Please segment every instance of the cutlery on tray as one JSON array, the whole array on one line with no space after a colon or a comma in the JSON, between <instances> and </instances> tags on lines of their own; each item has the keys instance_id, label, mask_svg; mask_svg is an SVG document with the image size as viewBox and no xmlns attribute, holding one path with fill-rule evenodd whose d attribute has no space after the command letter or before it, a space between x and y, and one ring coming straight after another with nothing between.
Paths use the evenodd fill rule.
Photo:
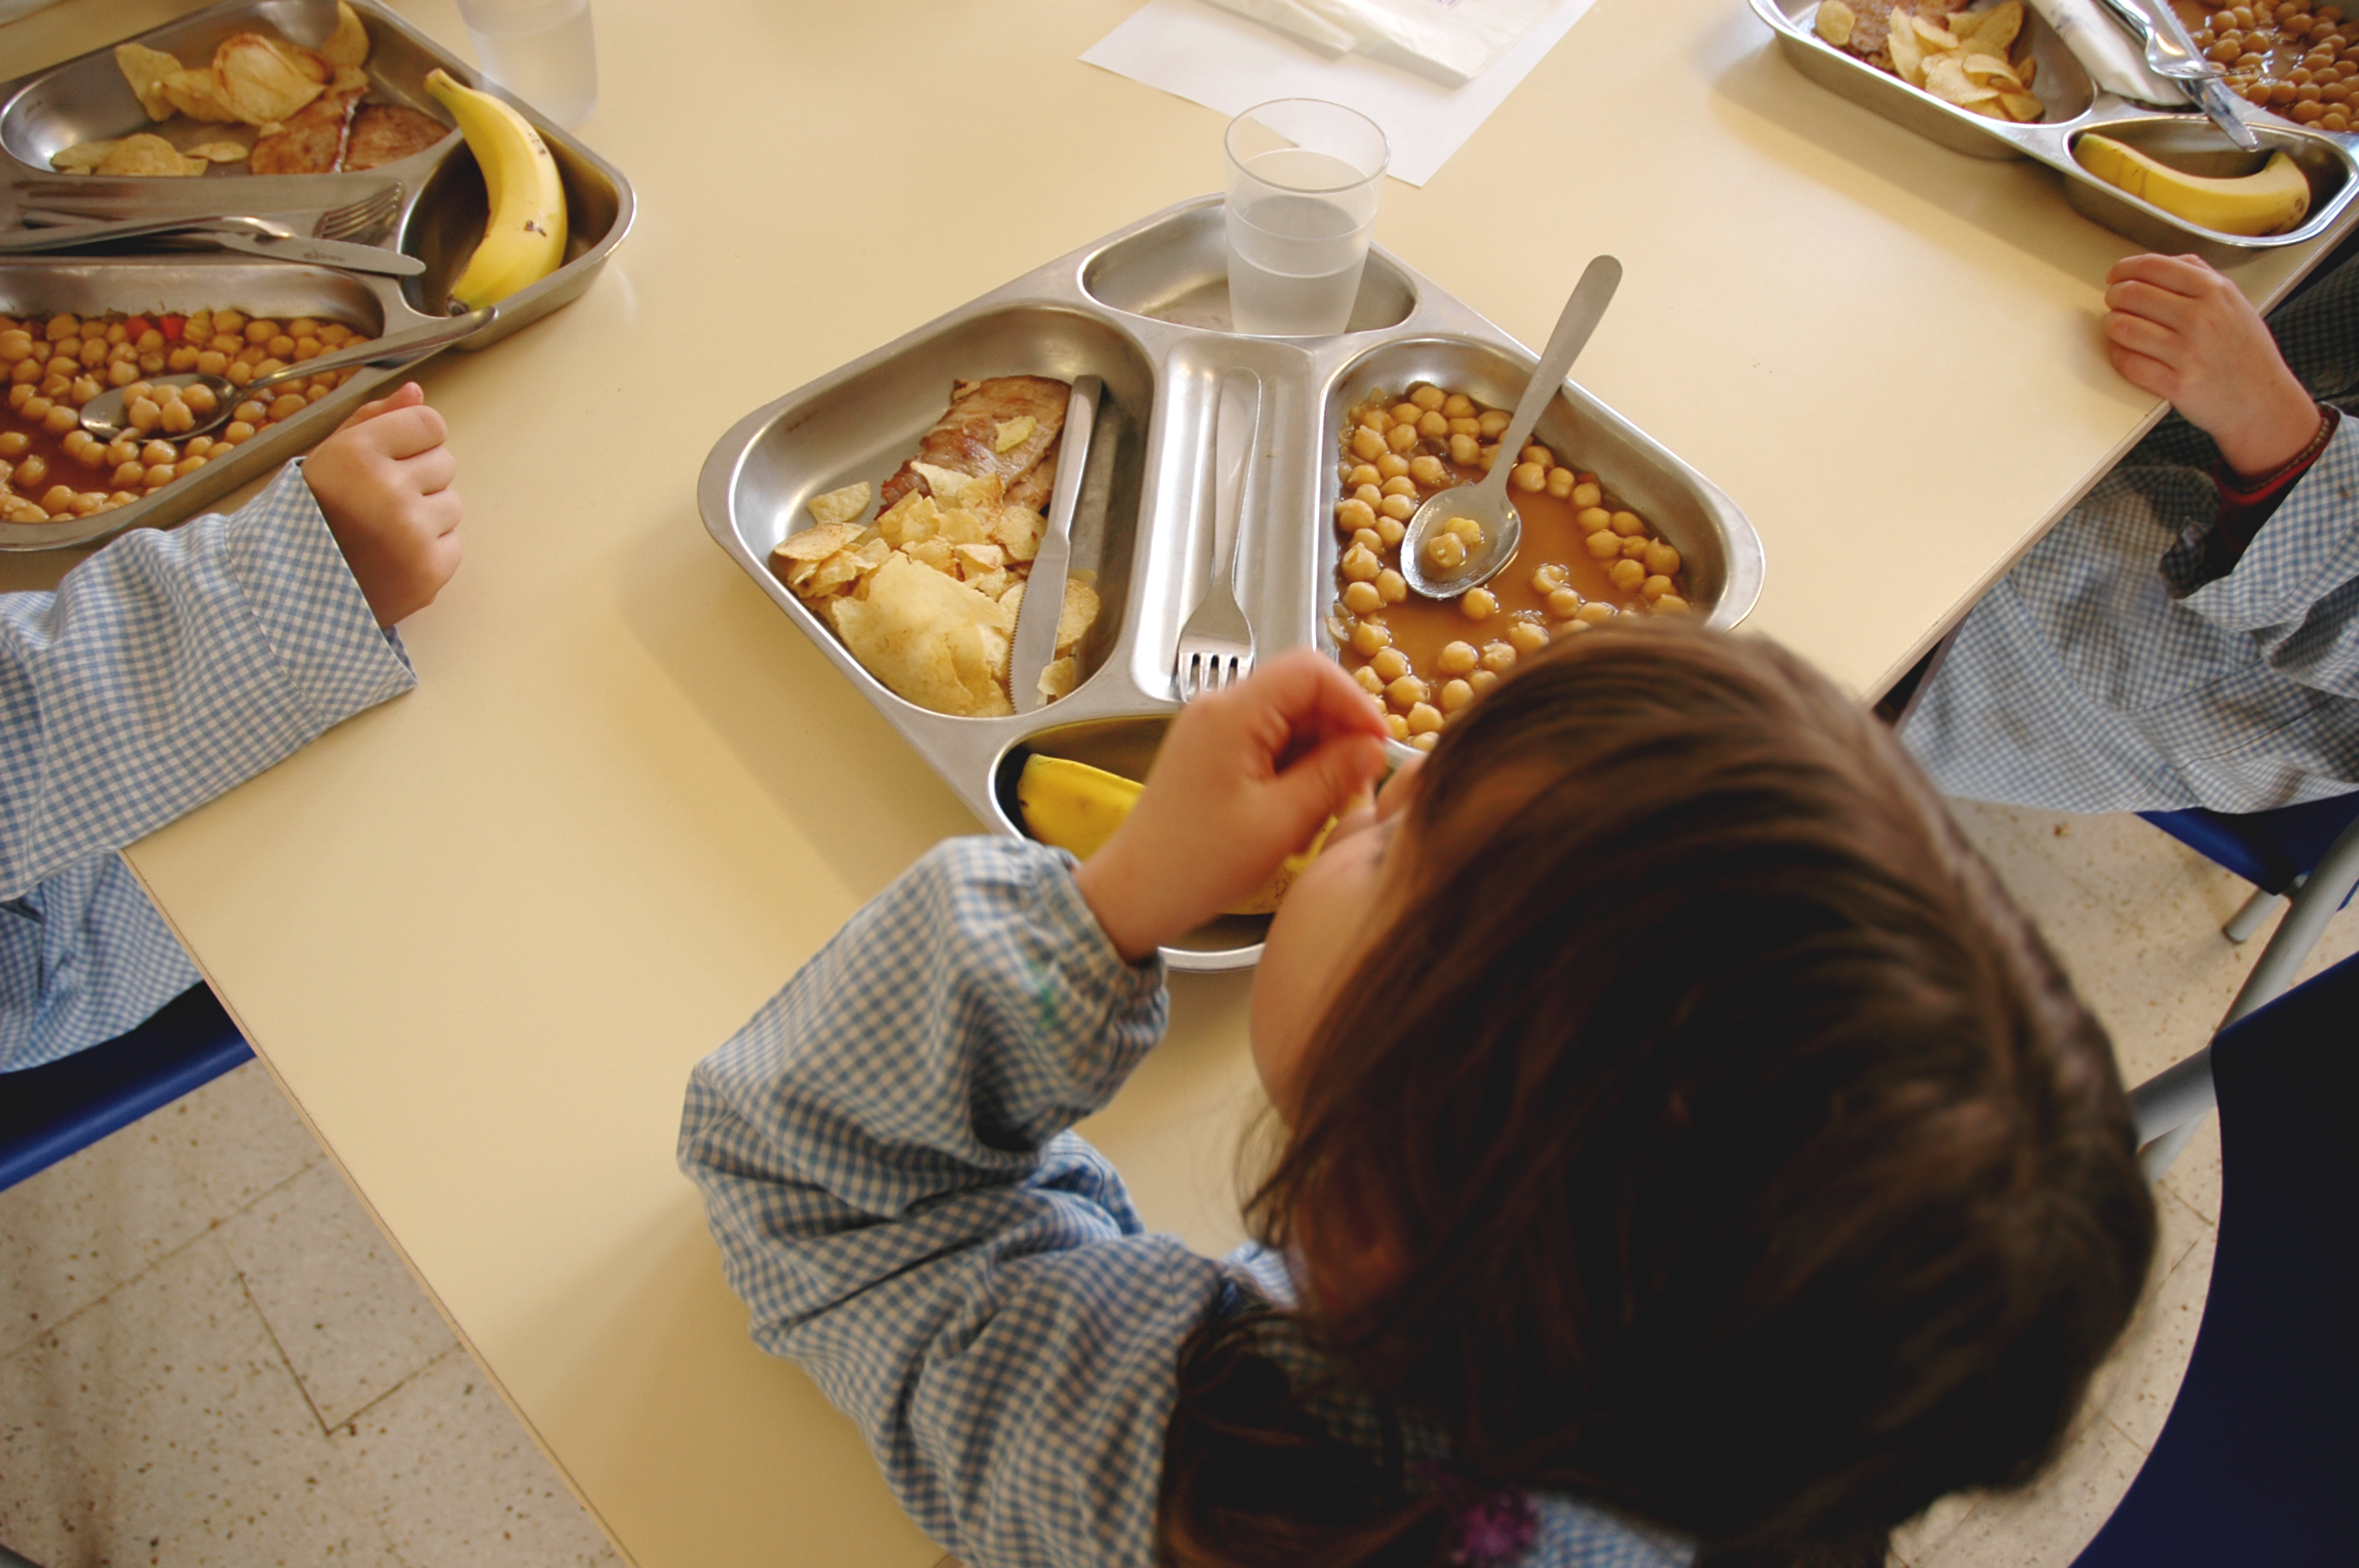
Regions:
<instances>
[{"instance_id":1,"label":"cutlery on tray","mask_svg":"<svg viewBox=\"0 0 2359 1568\"><path fill-rule=\"evenodd\" d=\"M1220 383L1212 457L1214 504L1212 567L1203 596L1183 627L1177 644L1173 676L1182 700L1232 685L1252 672L1255 654L1253 632L1235 595L1234 580L1235 551L1250 456L1259 439L1263 390L1260 378L1249 371L1230 371Z\"/></svg>"},{"instance_id":2,"label":"cutlery on tray","mask_svg":"<svg viewBox=\"0 0 2359 1568\"><path fill-rule=\"evenodd\" d=\"M143 237L187 238L276 260L299 262L402 276L417 276L425 270L423 261L398 251L342 239L302 235L283 222L253 215L180 216L106 222L82 222L53 210L35 209L24 214L30 222L63 217L68 220L0 235L0 254L40 254Z\"/></svg>"},{"instance_id":3,"label":"cutlery on tray","mask_svg":"<svg viewBox=\"0 0 2359 1568\"><path fill-rule=\"evenodd\" d=\"M1070 567L1071 525L1088 462L1102 382L1095 374L1074 377L1060 439L1060 454L1045 526L1019 605L1010 659L1010 696L1018 713L1033 712L1044 706L1040 677L1054 656Z\"/></svg>"},{"instance_id":4,"label":"cutlery on tray","mask_svg":"<svg viewBox=\"0 0 2359 1568\"><path fill-rule=\"evenodd\" d=\"M2155 0L2152 14L2137 0L2103 0L2106 8L2143 48L2147 65L2156 75L2179 83L2190 92L2207 115L2240 149L2260 151L2259 137L2238 114L2238 99L2228 90L2219 67L2198 51L2169 0Z\"/></svg>"}]
</instances>

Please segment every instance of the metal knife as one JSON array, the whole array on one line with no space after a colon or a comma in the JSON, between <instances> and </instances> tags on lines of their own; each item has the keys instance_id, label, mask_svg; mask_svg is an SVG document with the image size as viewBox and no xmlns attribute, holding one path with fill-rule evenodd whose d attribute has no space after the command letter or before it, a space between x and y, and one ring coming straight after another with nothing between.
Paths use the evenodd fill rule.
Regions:
<instances>
[{"instance_id":1,"label":"metal knife","mask_svg":"<svg viewBox=\"0 0 2359 1568\"><path fill-rule=\"evenodd\" d=\"M1060 437L1059 464L1045 529L1021 597L1010 660L1011 699L1018 713L1035 712L1045 704L1038 682L1053 657L1070 563L1071 524L1082 483L1102 384L1100 377L1085 374L1074 378Z\"/></svg>"},{"instance_id":2,"label":"metal knife","mask_svg":"<svg viewBox=\"0 0 2359 1568\"><path fill-rule=\"evenodd\" d=\"M2237 101L2225 86L2221 70L2198 51L2169 0L2104 0L2105 9L2141 43L2148 70L2190 92L2203 111L2234 144L2245 151L2260 151L2260 139L2237 112Z\"/></svg>"},{"instance_id":3,"label":"metal knife","mask_svg":"<svg viewBox=\"0 0 2359 1568\"><path fill-rule=\"evenodd\" d=\"M284 239L207 230L195 236L219 245L274 260L311 264L343 269L402 276L416 276L427 270L424 261L401 252L377 246L296 235Z\"/></svg>"},{"instance_id":4,"label":"metal knife","mask_svg":"<svg viewBox=\"0 0 2359 1568\"><path fill-rule=\"evenodd\" d=\"M0 233L0 254L41 254L136 238L191 239L273 259L328 265L347 270L410 276L425 271L422 260L386 247L299 235L280 225L255 217L175 217L102 222L74 222ZM58 214L34 210L23 215L29 221L46 220Z\"/></svg>"}]
</instances>

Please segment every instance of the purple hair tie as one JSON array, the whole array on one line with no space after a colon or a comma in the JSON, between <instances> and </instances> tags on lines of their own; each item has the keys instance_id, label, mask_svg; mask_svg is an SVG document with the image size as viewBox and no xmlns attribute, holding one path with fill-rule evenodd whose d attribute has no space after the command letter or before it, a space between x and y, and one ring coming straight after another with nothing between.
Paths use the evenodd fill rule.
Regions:
<instances>
[{"instance_id":1,"label":"purple hair tie","mask_svg":"<svg viewBox=\"0 0 2359 1568\"><path fill-rule=\"evenodd\" d=\"M1537 1538L1539 1519L1527 1496L1513 1487L1484 1492L1440 1464L1430 1461L1418 1464L1415 1472L1440 1493L1447 1521L1445 1531L1446 1562L1468 1568L1508 1568L1520 1562Z\"/></svg>"}]
</instances>

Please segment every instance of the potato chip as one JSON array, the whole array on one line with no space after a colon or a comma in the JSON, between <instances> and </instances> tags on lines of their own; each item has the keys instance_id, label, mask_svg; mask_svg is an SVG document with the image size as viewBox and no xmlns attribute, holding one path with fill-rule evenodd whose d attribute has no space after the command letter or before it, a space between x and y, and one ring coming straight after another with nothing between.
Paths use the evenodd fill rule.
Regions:
<instances>
[{"instance_id":1,"label":"potato chip","mask_svg":"<svg viewBox=\"0 0 2359 1568\"><path fill-rule=\"evenodd\" d=\"M1014 580L1006 569L996 569L975 576L969 576L964 580L986 596L997 600L1005 591L1009 583Z\"/></svg>"},{"instance_id":2,"label":"potato chip","mask_svg":"<svg viewBox=\"0 0 2359 1568\"><path fill-rule=\"evenodd\" d=\"M1077 659L1070 655L1053 660L1043 668L1038 678L1038 688L1044 700L1053 701L1071 694L1078 683L1079 667Z\"/></svg>"},{"instance_id":3,"label":"potato chip","mask_svg":"<svg viewBox=\"0 0 2359 1568\"><path fill-rule=\"evenodd\" d=\"M1998 103L2011 119L2019 123L2035 123L2044 119L2045 106L2040 99L2028 93L2003 92L1998 95Z\"/></svg>"},{"instance_id":4,"label":"potato chip","mask_svg":"<svg viewBox=\"0 0 2359 1568\"><path fill-rule=\"evenodd\" d=\"M937 536L918 541L905 547L904 552L909 559L946 575L955 576L955 568L951 544L949 540Z\"/></svg>"},{"instance_id":5,"label":"potato chip","mask_svg":"<svg viewBox=\"0 0 2359 1568\"><path fill-rule=\"evenodd\" d=\"M1894 27L1888 35L1887 48L1892 59L1894 70L1900 78L1913 85L1922 86L1924 79L1924 49L1910 27Z\"/></svg>"},{"instance_id":6,"label":"potato chip","mask_svg":"<svg viewBox=\"0 0 2359 1568\"><path fill-rule=\"evenodd\" d=\"M926 483L928 489L937 500L945 502L955 501L962 497L973 481L973 477L961 471L921 461L912 460L909 466Z\"/></svg>"},{"instance_id":7,"label":"potato chip","mask_svg":"<svg viewBox=\"0 0 2359 1568\"><path fill-rule=\"evenodd\" d=\"M891 546L879 537L871 537L846 554L864 576L878 569L893 552Z\"/></svg>"},{"instance_id":8,"label":"potato chip","mask_svg":"<svg viewBox=\"0 0 2359 1568\"><path fill-rule=\"evenodd\" d=\"M114 150L118 142L111 139L83 143L62 148L51 155L49 161L52 168L60 172L85 174L93 172Z\"/></svg>"},{"instance_id":9,"label":"potato chip","mask_svg":"<svg viewBox=\"0 0 2359 1568\"><path fill-rule=\"evenodd\" d=\"M939 509L930 498L912 489L878 519L875 525L881 536L893 547L905 547L918 541L932 537L937 530L940 515Z\"/></svg>"},{"instance_id":10,"label":"potato chip","mask_svg":"<svg viewBox=\"0 0 2359 1568\"><path fill-rule=\"evenodd\" d=\"M356 12L342 0L337 5L338 22L335 30L321 47L319 53L331 66L357 68L364 62L370 50L370 40L364 26Z\"/></svg>"},{"instance_id":11,"label":"potato chip","mask_svg":"<svg viewBox=\"0 0 2359 1568\"><path fill-rule=\"evenodd\" d=\"M2019 78L2005 59L1990 54L1968 53L1962 59L1962 69L1969 81L1980 85L2004 89L2020 87Z\"/></svg>"},{"instance_id":12,"label":"potato chip","mask_svg":"<svg viewBox=\"0 0 2359 1568\"><path fill-rule=\"evenodd\" d=\"M835 590L854 581L861 574L861 565L850 550L840 550L818 564L801 592L810 597L832 594Z\"/></svg>"},{"instance_id":13,"label":"potato chip","mask_svg":"<svg viewBox=\"0 0 2359 1568\"><path fill-rule=\"evenodd\" d=\"M1924 50L1929 54L1953 52L1959 48L1959 38L1947 28L1920 16L1911 16L1910 29Z\"/></svg>"},{"instance_id":14,"label":"potato chip","mask_svg":"<svg viewBox=\"0 0 2359 1568\"><path fill-rule=\"evenodd\" d=\"M953 546L953 554L962 577L970 579L988 572L1001 570L1006 563L1001 546L993 543L960 543Z\"/></svg>"},{"instance_id":15,"label":"potato chip","mask_svg":"<svg viewBox=\"0 0 2359 1568\"><path fill-rule=\"evenodd\" d=\"M1930 56L1926 59L1924 86L1927 92L1947 102L1962 106L1995 101L1996 90L1973 83L1966 77L1962 59L1953 55Z\"/></svg>"},{"instance_id":16,"label":"potato chip","mask_svg":"<svg viewBox=\"0 0 2359 1568\"><path fill-rule=\"evenodd\" d=\"M209 67L179 70L162 80L162 88L175 110L197 120L213 123L235 123L239 118L238 112L223 98L220 80Z\"/></svg>"},{"instance_id":17,"label":"potato chip","mask_svg":"<svg viewBox=\"0 0 2359 1568\"><path fill-rule=\"evenodd\" d=\"M184 177L202 174L208 166L204 159L187 157L163 138L149 133L140 133L117 142L93 172L106 177Z\"/></svg>"},{"instance_id":18,"label":"potato chip","mask_svg":"<svg viewBox=\"0 0 2359 1568\"><path fill-rule=\"evenodd\" d=\"M998 423L994 449L1000 454L1005 454L1020 446L1030 438L1038 424L1037 418L1030 415L1023 415L1015 419Z\"/></svg>"},{"instance_id":19,"label":"potato chip","mask_svg":"<svg viewBox=\"0 0 2359 1568\"><path fill-rule=\"evenodd\" d=\"M905 699L934 711L961 716L1004 716L1015 711L1003 683L1012 621L1003 607L973 589L899 557L888 558L869 581L867 597L835 600L834 619L847 648L876 679Z\"/></svg>"},{"instance_id":20,"label":"potato chip","mask_svg":"<svg viewBox=\"0 0 2359 1568\"><path fill-rule=\"evenodd\" d=\"M220 96L241 121L259 126L283 122L323 92L332 69L319 56L300 47L254 33L239 33L223 41L214 56L213 72L220 83Z\"/></svg>"},{"instance_id":21,"label":"potato chip","mask_svg":"<svg viewBox=\"0 0 2359 1568\"><path fill-rule=\"evenodd\" d=\"M807 503L813 519L820 524L842 524L856 518L865 512L872 496L871 486L863 481L814 497Z\"/></svg>"},{"instance_id":22,"label":"potato chip","mask_svg":"<svg viewBox=\"0 0 2359 1568\"><path fill-rule=\"evenodd\" d=\"M1067 582L1057 631L1056 652L1061 654L1071 651L1087 633L1097 618L1100 607L1099 596L1092 586L1069 579Z\"/></svg>"},{"instance_id":23,"label":"potato chip","mask_svg":"<svg viewBox=\"0 0 2359 1568\"><path fill-rule=\"evenodd\" d=\"M1964 14L1951 18L1951 29L1963 41L1970 41L1977 50L2005 56L2013 45L2024 23L2024 9L2021 0L2005 0L2002 4L1983 11Z\"/></svg>"},{"instance_id":24,"label":"potato chip","mask_svg":"<svg viewBox=\"0 0 2359 1568\"><path fill-rule=\"evenodd\" d=\"M244 144L224 140L202 143L185 149L186 156L216 163L228 163L243 161L249 157L251 149Z\"/></svg>"},{"instance_id":25,"label":"potato chip","mask_svg":"<svg viewBox=\"0 0 2359 1568\"><path fill-rule=\"evenodd\" d=\"M1015 618L1020 611L1020 607L1026 586L1023 580L1016 580L999 596L999 602L1010 613L1012 626Z\"/></svg>"},{"instance_id":26,"label":"potato chip","mask_svg":"<svg viewBox=\"0 0 2359 1568\"><path fill-rule=\"evenodd\" d=\"M981 514L962 505L940 512L936 536L953 546L977 544L990 538L989 514Z\"/></svg>"},{"instance_id":27,"label":"potato chip","mask_svg":"<svg viewBox=\"0 0 2359 1568\"><path fill-rule=\"evenodd\" d=\"M783 539L774 548L772 557L792 561L821 560L852 545L864 531L854 523L839 521L820 524Z\"/></svg>"},{"instance_id":28,"label":"potato chip","mask_svg":"<svg viewBox=\"0 0 2359 1568\"><path fill-rule=\"evenodd\" d=\"M163 85L166 79L183 69L177 56L128 41L115 47L114 53L114 61L150 120L158 123L171 117L175 108Z\"/></svg>"},{"instance_id":29,"label":"potato chip","mask_svg":"<svg viewBox=\"0 0 2359 1568\"><path fill-rule=\"evenodd\" d=\"M1027 507L1009 505L1000 508L994 519L993 534L1006 552L1007 559L1013 562L1029 562L1037 557L1039 542L1045 531L1045 519L1038 513Z\"/></svg>"},{"instance_id":30,"label":"potato chip","mask_svg":"<svg viewBox=\"0 0 2359 1568\"><path fill-rule=\"evenodd\" d=\"M1822 0L1814 18L1814 29L1821 38L1839 48L1848 44L1856 23L1856 14L1842 0Z\"/></svg>"}]
</instances>

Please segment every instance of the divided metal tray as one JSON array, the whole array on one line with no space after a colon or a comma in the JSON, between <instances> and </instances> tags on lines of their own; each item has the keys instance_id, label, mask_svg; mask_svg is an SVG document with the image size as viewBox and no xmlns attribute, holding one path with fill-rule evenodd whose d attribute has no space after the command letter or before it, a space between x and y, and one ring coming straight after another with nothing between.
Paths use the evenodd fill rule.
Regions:
<instances>
[{"instance_id":1,"label":"divided metal tray","mask_svg":"<svg viewBox=\"0 0 2359 1568\"><path fill-rule=\"evenodd\" d=\"M2035 9L2027 6L2025 23L2038 67L2032 88L2047 107L2047 118L2037 124L2003 123L1960 109L1822 40L1812 28L1820 0L1750 0L1753 9L1777 34L1787 58L1799 72L1954 151L1984 158L2031 157L2062 174L2067 198L2082 214L2147 247L2172 252L2193 250L2223 263L2245 252L2307 243L2333 229L2359 191L2358 136L2313 130L2258 110L2240 114L2263 145L2259 157L2235 148L2201 112L2157 109L2097 88L2080 61ZM2312 205L2302 225L2283 234L2235 236L2198 226L2093 176L2075 160L2071 148L2080 135L2101 132L2192 174L2228 177L2251 171L2271 152L2282 149L2299 164L2312 183Z\"/></svg>"},{"instance_id":2,"label":"divided metal tray","mask_svg":"<svg viewBox=\"0 0 2359 1568\"><path fill-rule=\"evenodd\" d=\"M1299 643L1333 649L1325 628L1339 542L1332 520L1345 413L1372 388L1430 379L1495 406L1512 406L1537 356L1381 248L1371 253L1350 330L1335 338L1260 339L1229 331L1222 207L1217 195L1183 203L1040 268L748 415L715 444L699 480L701 514L715 540L994 830L1021 837L1013 784L1030 753L1070 756L1139 778L1177 705L1171 674L1175 641L1210 572L1211 500L1206 451L1223 373L1242 366L1262 378L1264 434L1246 472L1236 584L1262 658ZM774 545L812 524L805 504L816 493L892 472L944 410L953 379L1032 373L1068 380L1085 372L1103 377L1105 388L1074 528L1073 568L1094 573L1104 608L1082 650L1082 682L1071 695L1034 713L997 719L953 718L913 707L870 676L823 622L766 569ZM1715 626L1734 626L1756 601L1764 572L1761 542L1746 517L1717 487L1581 387L1568 381L1538 427L1538 438L1598 474L1683 554L1692 599ZM1174 968L1224 970L1257 959L1266 919L1224 918L1165 952Z\"/></svg>"},{"instance_id":3,"label":"divided metal tray","mask_svg":"<svg viewBox=\"0 0 2359 1568\"><path fill-rule=\"evenodd\" d=\"M0 230L21 228L24 210L61 204L105 220L191 213L319 213L397 183L401 203L386 234L375 240L424 260L425 272L408 279L193 251L0 257L0 314L234 308L255 316L310 315L375 336L445 316L447 293L482 233L488 208L481 173L456 131L412 157L365 172L255 177L223 166L200 178L105 178L61 174L49 168L49 156L68 145L152 128L112 58L113 45L0 85ZM444 119L422 81L438 65L463 82L507 97L538 129L559 163L570 209L567 260L557 272L503 301L498 319L454 347L483 349L582 295L632 224L636 197L620 171L374 0L350 0L370 33L371 101L397 102ZM318 441L385 381L406 373L364 368L320 403L141 501L89 517L42 524L0 524L0 550L39 550L83 545L132 526L159 526L190 514ZM173 53L188 63L210 59L220 41L243 29L288 36L306 10L285 0L228 0L129 39Z\"/></svg>"}]
</instances>

